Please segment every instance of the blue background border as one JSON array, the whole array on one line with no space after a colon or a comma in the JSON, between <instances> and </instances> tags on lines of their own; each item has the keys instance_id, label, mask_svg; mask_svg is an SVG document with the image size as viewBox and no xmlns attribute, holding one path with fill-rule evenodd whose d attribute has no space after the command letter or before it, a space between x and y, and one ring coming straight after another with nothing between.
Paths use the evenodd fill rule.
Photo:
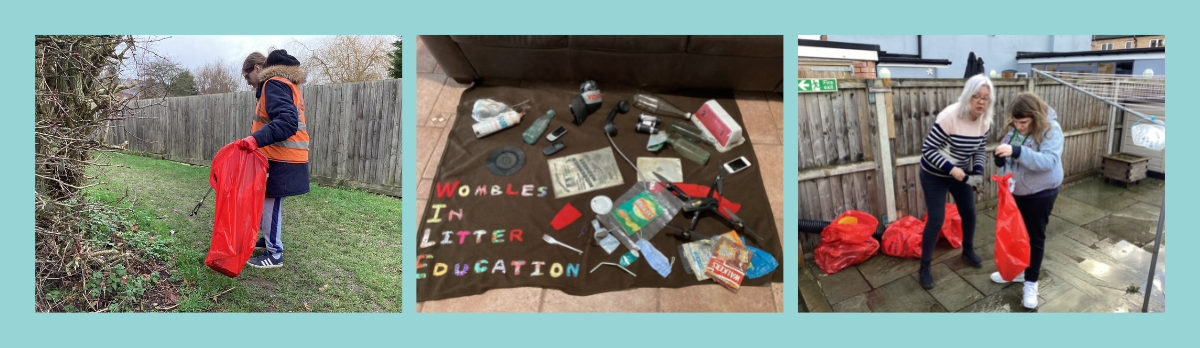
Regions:
<instances>
[{"instance_id":1,"label":"blue background border","mask_svg":"<svg viewBox=\"0 0 1200 348\"><path fill-rule=\"evenodd\" d=\"M0 291L0 335L6 346L87 344L92 345L312 345L361 343L388 346L453 344L524 345L610 345L616 343L780 344L789 346L878 344L892 346L965 345L1129 345L1134 344L1183 345L1195 315L1195 255L1173 253L1172 297L1166 313L1149 315L1077 314L998 315L993 314L797 314L796 243L785 243L784 313L747 314L415 314L415 278L404 277L403 314L36 314L32 304L33 186L32 87L32 43L34 34L134 33L139 34L402 34L409 44L404 46L404 216L416 216L415 105L416 101L416 34L769 34L782 36L784 77L796 76L796 34L992 34L1072 34L1163 33L1173 38L1172 56L1187 60L1196 49L1191 8L1175 3L1112 1L1067 2L1035 1L983 2L940 1L922 2L864 0L851 2L755 1L608 1L601 3L553 1L445 1L441 2L329 1L298 0L255 5L242 1L180 2L144 1L102 2L69 0L5 5L0 40L6 54L0 55L0 98L11 112L0 137L2 161L16 170L0 171L0 219L10 226L0 247L3 281ZM1182 197L1194 196L1200 186L1185 175L1198 165L1182 161L1167 199L1174 211L1188 211L1199 206ZM796 171L784 170L784 228L790 242L796 233ZM416 218L405 219L404 269L415 265ZM797 128L786 127L784 168L796 168ZM1194 72L1173 68L1177 96L1192 95ZM796 95L784 92L785 125L796 124ZM720 323L727 339L716 339L707 329L681 335L685 321L691 328ZM1173 149L1195 149L1198 138L1176 130ZM1200 120L1179 116L1172 125L1181 130L1196 129ZM1186 233L1172 236L1173 245L1190 246L1198 237Z\"/></svg>"}]
</instances>

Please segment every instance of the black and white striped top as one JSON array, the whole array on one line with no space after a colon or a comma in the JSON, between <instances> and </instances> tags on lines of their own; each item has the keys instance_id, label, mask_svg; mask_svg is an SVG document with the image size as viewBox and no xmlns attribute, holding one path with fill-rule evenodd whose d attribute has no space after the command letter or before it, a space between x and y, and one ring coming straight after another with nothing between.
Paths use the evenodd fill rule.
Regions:
<instances>
[{"instance_id":1,"label":"black and white striped top","mask_svg":"<svg viewBox=\"0 0 1200 348\"><path fill-rule=\"evenodd\" d=\"M962 119L958 117L958 104L953 104L940 113L933 127L925 139L922 148L922 169L927 172L938 176L953 177L949 174L954 167L962 168L967 173L983 174L987 136L990 127L981 119L977 120Z\"/></svg>"}]
</instances>

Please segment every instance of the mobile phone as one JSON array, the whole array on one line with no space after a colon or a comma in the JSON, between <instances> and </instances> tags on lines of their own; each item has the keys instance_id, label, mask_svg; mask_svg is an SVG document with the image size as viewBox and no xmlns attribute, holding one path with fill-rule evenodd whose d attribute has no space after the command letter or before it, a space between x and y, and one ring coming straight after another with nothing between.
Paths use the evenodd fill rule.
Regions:
<instances>
[{"instance_id":1,"label":"mobile phone","mask_svg":"<svg viewBox=\"0 0 1200 348\"><path fill-rule=\"evenodd\" d=\"M743 156L728 162L724 164L724 167L728 173L732 174L743 170L751 166L750 162Z\"/></svg>"},{"instance_id":2,"label":"mobile phone","mask_svg":"<svg viewBox=\"0 0 1200 348\"><path fill-rule=\"evenodd\" d=\"M560 127L555 130L550 134L546 137L548 141L553 142L560 138L562 136L567 132L566 128L560 126Z\"/></svg>"},{"instance_id":3,"label":"mobile phone","mask_svg":"<svg viewBox=\"0 0 1200 348\"><path fill-rule=\"evenodd\" d=\"M551 144L551 145L543 150L543 155L549 156L561 150L566 146L564 142L560 140Z\"/></svg>"}]
</instances>

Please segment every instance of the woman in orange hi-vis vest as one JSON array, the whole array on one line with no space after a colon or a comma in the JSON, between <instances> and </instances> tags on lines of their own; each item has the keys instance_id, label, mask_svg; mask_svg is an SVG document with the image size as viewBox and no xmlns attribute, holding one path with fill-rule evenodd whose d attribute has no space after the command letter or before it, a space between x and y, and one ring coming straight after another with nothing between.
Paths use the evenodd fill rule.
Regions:
<instances>
[{"instance_id":1,"label":"woman in orange hi-vis vest","mask_svg":"<svg viewBox=\"0 0 1200 348\"><path fill-rule=\"evenodd\" d=\"M255 87L257 100L251 136L237 141L238 145L249 150L258 150L268 158L269 167L259 239L255 248L265 252L248 260L247 265L259 268L276 268L282 266L283 245L280 234L283 197L305 194L309 191L308 153L310 140L307 131L304 112L304 101L298 86L305 82L306 74L300 67L299 61L284 50L274 50L266 57L256 52L249 55L243 65L243 75L248 84Z\"/></svg>"}]
</instances>

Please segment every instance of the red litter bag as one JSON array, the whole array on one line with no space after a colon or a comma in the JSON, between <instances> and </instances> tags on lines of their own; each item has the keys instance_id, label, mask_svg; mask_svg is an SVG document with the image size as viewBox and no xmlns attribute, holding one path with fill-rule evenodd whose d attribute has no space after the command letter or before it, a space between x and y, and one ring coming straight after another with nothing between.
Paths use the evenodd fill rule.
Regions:
<instances>
[{"instance_id":1,"label":"red litter bag","mask_svg":"<svg viewBox=\"0 0 1200 348\"><path fill-rule=\"evenodd\" d=\"M878 225L878 221L872 216L863 212L851 210L844 213L822 231L822 241L814 252L814 258L819 267L827 274L833 274L847 267L863 262L878 252L879 243L871 237Z\"/></svg>"},{"instance_id":2,"label":"red litter bag","mask_svg":"<svg viewBox=\"0 0 1200 348\"><path fill-rule=\"evenodd\" d=\"M996 220L996 231L994 259L999 272L1003 279L1010 281L1020 274L1024 272L1029 265L1030 259L1030 242L1023 219L1009 190L1009 180L1013 174L1009 173L1003 176L993 175L991 179L999 183L998 192L999 200Z\"/></svg>"},{"instance_id":3,"label":"red litter bag","mask_svg":"<svg viewBox=\"0 0 1200 348\"><path fill-rule=\"evenodd\" d=\"M950 243L953 248L961 248L963 238L962 219L957 209L957 205L949 203L945 205L945 219L940 231L940 237L944 238ZM927 224L928 213L921 220Z\"/></svg>"},{"instance_id":4,"label":"red litter bag","mask_svg":"<svg viewBox=\"0 0 1200 348\"><path fill-rule=\"evenodd\" d=\"M905 258L921 258L922 254L922 234L925 226L925 222L912 216L905 216L888 226L882 238L882 246L884 254L896 257Z\"/></svg>"},{"instance_id":5,"label":"red litter bag","mask_svg":"<svg viewBox=\"0 0 1200 348\"><path fill-rule=\"evenodd\" d=\"M848 210L841 215L821 231L822 243L830 243L842 241L852 243L860 243L870 239L877 227L878 223L874 216L860 211L852 210Z\"/></svg>"},{"instance_id":6,"label":"red litter bag","mask_svg":"<svg viewBox=\"0 0 1200 348\"><path fill-rule=\"evenodd\" d=\"M258 233L263 207L268 166L267 158L257 151L247 151L232 143L218 151L214 158L210 171L210 184L216 193L215 204L215 215L212 240L205 264L214 270L230 277L236 277L252 254Z\"/></svg>"}]
</instances>

